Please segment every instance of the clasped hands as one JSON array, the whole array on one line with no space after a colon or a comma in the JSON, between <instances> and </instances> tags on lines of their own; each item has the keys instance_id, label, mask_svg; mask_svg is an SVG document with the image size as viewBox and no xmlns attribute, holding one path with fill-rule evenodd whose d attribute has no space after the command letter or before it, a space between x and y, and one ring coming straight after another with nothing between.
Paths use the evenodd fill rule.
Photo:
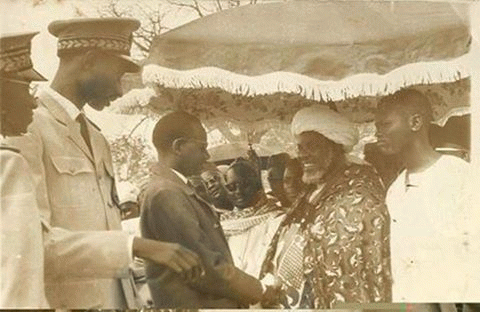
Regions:
<instances>
[{"instance_id":1,"label":"clasped hands","mask_svg":"<svg viewBox=\"0 0 480 312\"><path fill-rule=\"evenodd\" d=\"M195 253L177 243L162 242L144 238L134 237L133 246L134 255L141 258L149 260L160 265L164 265L180 275L186 282L195 283L199 281L205 274L205 269L199 256ZM262 284L263 291L260 298L252 293L253 288L247 285L259 284L260 281L249 275L238 270L238 269L228 265L218 269L222 275L231 277L226 279L230 280L232 285L237 291L245 293L247 297L260 299L259 302L263 308L274 308L279 306L285 296L284 292L279 282L275 282L268 285Z\"/></svg>"}]
</instances>

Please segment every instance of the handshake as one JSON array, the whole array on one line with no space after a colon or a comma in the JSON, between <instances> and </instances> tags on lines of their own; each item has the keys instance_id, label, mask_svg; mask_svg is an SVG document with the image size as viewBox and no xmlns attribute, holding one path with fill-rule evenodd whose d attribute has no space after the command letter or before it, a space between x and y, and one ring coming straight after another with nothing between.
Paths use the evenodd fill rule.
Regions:
<instances>
[{"instance_id":1,"label":"handshake","mask_svg":"<svg viewBox=\"0 0 480 312\"><path fill-rule=\"evenodd\" d=\"M285 302L285 293L282 288L281 284L277 285L269 285L265 286L265 290L263 293L262 299L260 303L262 308L275 309L282 308L282 303Z\"/></svg>"},{"instance_id":2,"label":"handshake","mask_svg":"<svg viewBox=\"0 0 480 312\"><path fill-rule=\"evenodd\" d=\"M215 280L215 287L225 289L225 295L245 306L254 305L260 305L264 308L279 308L285 297L285 294L281 287L281 283L274 282L267 285L237 268L229 263L217 265L209 269L210 276L206 276L207 271L199 256L195 253L184 247L175 243L162 242L143 238L135 237L133 244L133 250L136 257L142 258L167 267L181 276L185 283L202 288L203 279L211 279ZM207 290L208 286L204 284L204 290Z\"/></svg>"}]
</instances>

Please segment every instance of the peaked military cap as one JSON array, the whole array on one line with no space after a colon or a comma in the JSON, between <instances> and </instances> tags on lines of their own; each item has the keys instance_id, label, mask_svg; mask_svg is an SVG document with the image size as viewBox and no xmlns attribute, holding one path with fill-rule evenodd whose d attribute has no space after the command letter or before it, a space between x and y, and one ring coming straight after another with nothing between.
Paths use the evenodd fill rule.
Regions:
<instances>
[{"instance_id":1,"label":"peaked military cap","mask_svg":"<svg viewBox=\"0 0 480 312\"><path fill-rule=\"evenodd\" d=\"M123 18L75 18L73 19L55 21L49 24L48 29L51 34L58 38L57 53L60 57L63 53L70 52L81 52L92 49L97 49L119 57L126 61L128 67L127 71L131 72L135 72L139 71L140 67L130 56L130 51L132 43L132 33L139 28L140 23L137 19Z\"/></svg>"},{"instance_id":2,"label":"peaked military cap","mask_svg":"<svg viewBox=\"0 0 480 312\"><path fill-rule=\"evenodd\" d=\"M30 32L26 33L4 34L0 35L0 75L3 77L8 76L9 78L27 81L44 81L47 79L44 77L33 68L33 64L31 58L31 41L34 36L38 34L38 32Z\"/></svg>"}]
</instances>

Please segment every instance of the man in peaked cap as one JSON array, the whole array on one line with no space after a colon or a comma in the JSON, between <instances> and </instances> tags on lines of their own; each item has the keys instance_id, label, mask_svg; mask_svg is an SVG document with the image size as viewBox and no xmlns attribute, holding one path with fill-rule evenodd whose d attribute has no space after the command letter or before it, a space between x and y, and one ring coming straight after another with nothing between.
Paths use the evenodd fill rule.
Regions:
<instances>
[{"instance_id":1,"label":"man in peaked cap","mask_svg":"<svg viewBox=\"0 0 480 312\"><path fill-rule=\"evenodd\" d=\"M3 136L19 136L27 131L27 126L32 122L32 111L35 107L34 100L29 92L30 82L36 80L46 80L33 69L30 55L31 39L38 33L23 33L19 34L0 35L0 113L1 121L0 162L1 166L0 181L0 212L0 249L1 260L0 309L15 308L44 308L48 307L44 289L44 254L42 244L42 233L40 217L30 170L26 161L18 150L6 144Z\"/></svg>"},{"instance_id":2,"label":"man in peaked cap","mask_svg":"<svg viewBox=\"0 0 480 312\"><path fill-rule=\"evenodd\" d=\"M47 29L58 38L59 67L50 85L38 92L38 108L35 112L33 122L29 129L29 135L15 141L33 170L40 211L47 229L45 236L45 278L47 299L53 308L114 308L121 309L138 307L138 300L128 268L134 255L171 268L178 274L192 278L199 276L201 272L198 255L176 244L164 243L131 236L121 230L121 220L115 188L113 166L108 144L98 128L84 116L83 108L87 104L97 110L101 110L121 94L120 79L125 72L138 71L139 67L129 57L132 34L139 26L138 20L121 18L90 19L76 19L52 22Z\"/></svg>"}]
</instances>

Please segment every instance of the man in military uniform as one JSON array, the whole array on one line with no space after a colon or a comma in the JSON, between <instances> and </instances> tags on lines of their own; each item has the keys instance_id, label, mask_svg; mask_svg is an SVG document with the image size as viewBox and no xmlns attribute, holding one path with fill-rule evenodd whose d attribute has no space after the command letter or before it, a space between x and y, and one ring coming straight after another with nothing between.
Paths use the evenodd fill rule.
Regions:
<instances>
[{"instance_id":1,"label":"man in military uniform","mask_svg":"<svg viewBox=\"0 0 480 312\"><path fill-rule=\"evenodd\" d=\"M6 144L3 136L18 136L24 134L32 120L32 111L35 106L34 100L29 92L30 82L46 79L33 69L30 55L31 39L38 33L24 33L0 36L0 114L1 138L0 151L1 177L0 182L1 198L0 232L1 260L0 309L15 308L48 308L44 290L44 255L42 245L42 232L39 212L36 201L34 187L31 182L32 177L28 164L17 149Z\"/></svg>"},{"instance_id":2,"label":"man in military uniform","mask_svg":"<svg viewBox=\"0 0 480 312\"><path fill-rule=\"evenodd\" d=\"M121 94L121 78L124 73L138 71L139 67L129 56L132 34L140 25L137 20L121 18L83 19L53 21L48 28L49 32L58 38L59 67L50 86L38 91L38 106L28 134L15 142L25 156L33 170L40 212L47 229L45 237L45 278L47 299L53 308L112 308L121 309L138 307L138 299L128 268L134 255L171 268L178 274L192 278L200 275L199 260L196 254L177 244L164 243L132 236L121 230L121 220L115 188L111 155L107 141L96 126L86 118L83 109L86 104L97 110L101 110Z\"/></svg>"}]
</instances>

